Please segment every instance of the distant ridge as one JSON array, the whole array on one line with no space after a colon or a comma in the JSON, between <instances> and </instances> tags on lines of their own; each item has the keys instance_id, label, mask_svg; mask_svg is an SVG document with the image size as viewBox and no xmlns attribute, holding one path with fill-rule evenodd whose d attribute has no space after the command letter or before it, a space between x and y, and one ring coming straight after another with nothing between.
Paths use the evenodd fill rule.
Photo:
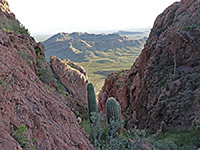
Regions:
<instances>
[{"instance_id":1,"label":"distant ridge","mask_svg":"<svg viewBox=\"0 0 200 150\"><path fill-rule=\"evenodd\" d=\"M45 47L46 60L47 59L48 60L50 56L55 56L61 59L69 59L76 62L86 62L90 60L101 61L119 61L121 62L126 61L125 59L133 57L136 57L140 52L146 40L146 38L145 38L138 40L132 40L124 36L117 34L93 34L77 32L69 33L62 33L64 32L54 35L45 41L43 43ZM123 58L126 57L128 58Z\"/></svg>"},{"instance_id":2,"label":"distant ridge","mask_svg":"<svg viewBox=\"0 0 200 150\"><path fill-rule=\"evenodd\" d=\"M140 34L144 34L144 32L138 32L124 31L121 30L117 32L114 32L114 34L125 35L131 35Z\"/></svg>"}]
</instances>

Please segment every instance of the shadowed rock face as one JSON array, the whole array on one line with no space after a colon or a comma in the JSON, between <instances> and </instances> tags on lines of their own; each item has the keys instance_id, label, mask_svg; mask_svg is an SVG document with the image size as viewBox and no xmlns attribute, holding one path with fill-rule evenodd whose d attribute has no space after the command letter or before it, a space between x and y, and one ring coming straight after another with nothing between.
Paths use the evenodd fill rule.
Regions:
<instances>
[{"instance_id":1,"label":"shadowed rock face","mask_svg":"<svg viewBox=\"0 0 200 150\"><path fill-rule=\"evenodd\" d=\"M36 48L40 48L41 55L43 55L44 50L40 44L36 43L32 37L22 35L13 33L5 33L0 30L0 145L0 149L7 150L22 149L18 142L12 137L17 127L22 125L27 126L30 136L35 138L34 145L37 149L46 150L52 150L54 149L59 150L94 149L87 138L88 136L78 124L75 116L67 105L68 103L73 101L73 99L69 97L64 97L58 93L53 88L50 92L46 85L40 81L40 79L36 76L37 68L35 61L37 57L35 50ZM6 12L0 10L1 14Z\"/></svg>"},{"instance_id":2,"label":"shadowed rock face","mask_svg":"<svg viewBox=\"0 0 200 150\"><path fill-rule=\"evenodd\" d=\"M108 97L115 97L122 107L122 111L126 124L126 128L131 128L135 123L139 128L158 129L161 121L165 121L168 125L175 126L180 125L189 127L194 123L200 121L200 41L200 17L199 12L200 8L199 1L195 0L182 0L181 2L177 2L170 6L161 14L157 18L152 29L149 37L142 52L130 70L113 73L108 76L102 89L99 95L99 108L104 111L105 107L105 102Z\"/></svg>"},{"instance_id":3,"label":"shadowed rock face","mask_svg":"<svg viewBox=\"0 0 200 150\"><path fill-rule=\"evenodd\" d=\"M86 85L88 81L85 70L80 66L74 63L69 60L63 60L63 61L60 59L55 57L55 56L51 56L53 57L50 57L50 63L52 68L54 72L59 78L59 79L69 91L69 92L73 97L79 101L85 103L83 104L87 104L86 93Z\"/></svg>"}]
</instances>

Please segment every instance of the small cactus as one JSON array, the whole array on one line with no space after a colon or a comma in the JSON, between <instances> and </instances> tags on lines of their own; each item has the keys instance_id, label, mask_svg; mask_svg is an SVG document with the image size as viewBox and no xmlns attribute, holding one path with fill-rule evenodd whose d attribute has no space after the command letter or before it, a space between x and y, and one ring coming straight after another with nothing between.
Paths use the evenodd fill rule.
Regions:
<instances>
[{"instance_id":1,"label":"small cactus","mask_svg":"<svg viewBox=\"0 0 200 150\"><path fill-rule=\"evenodd\" d=\"M196 130L199 131L200 131L200 126L198 126L200 125L196 126Z\"/></svg>"},{"instance_id":2,"label":"small cactus","mask_svg":"<svg viewBox=\"0 0 200 150\"><path fill-rule=\"evenodd\" d=\"M116 98L110 97L112 98L108 98L106 104L107 116L108 124L110 121L110 119L112 119L116 120L121 121L121 109L119 103L114 99Z\"/></svg>"},{"instance_id":3,"label":"small cactus","mask_svg":"<svg viewBox=\"0 0 200 150\"><path fill-rule=\"evenodd\" d=\"M161 131L162 133L166 133L167 131L167 126L165 122L163 120L161 123Z\"/></svg>"},{"instance_id":4,"label":"small cactus","mask_svg":"<svg viewBox=\"0 0 200 150\"><path fill-rule=\"evenodd\" d=\"M88 105L89 113L89 117L91 117L91 113L94 112L98 112L98 108L96 99L96 95L94 89L94 87L92 83L88 83L87 86L87 93Z\"/></svg>"}]
</instances>

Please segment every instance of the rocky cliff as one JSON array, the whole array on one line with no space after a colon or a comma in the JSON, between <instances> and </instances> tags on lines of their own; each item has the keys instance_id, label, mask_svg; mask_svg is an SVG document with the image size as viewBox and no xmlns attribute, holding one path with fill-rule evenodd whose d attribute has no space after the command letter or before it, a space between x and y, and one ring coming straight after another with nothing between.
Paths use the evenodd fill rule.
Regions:
<instances>
[{"instance_id":1,"label":"rocky cliff","mask_svg":"<svg viewBox=\"0 0 200 150\"><path fill-rule=\"evenodd\" d=\"M14 24L13 26L6 26L12 21L20 23L14 19L14 15L9 11L7 2L2 0L0 3L0 18L4 21L0 20L1 25L0 36L0 146L2 150L21 149L25 146L19 139L20 138L30 139L32 137L35 139L32 145L35 149L48 150L55 149L59 150L94 149L87 138L87 135L77 122L76 117L69 106L67 105L75 101L69 96L64 96L58 93L52 85L55 83L52 73L48 72L49 67L44 58L44 49L40 43L36 43L34 39L26 34L20 34L21 31L26 31L23 27L18 24ZM18 137L17 133L20 126L24 126L28 129L27 133L23 133L23 137Z\"/></svg>"},{"instance_id":2,"label":"rocky cliff","mask_svg":"<svg viewBox=\"0 0 200 150\"><path fill-rule=\"evenodd\" d=\"M99 95L99 108L104 111L105 107L105 103L107 98L111 96L115 97L120 104L122 108L123 115L127 128L131 128L134 124L141 128L146 128L155 130L159 128L161 121L165 121L170 126L179 126L191 127L196 121L196 123L200 122L200 43L200 5L199 0L182 0L181 2L177 2L170 6L161 14L157 18L152 29L149 37L142 52L133 65L130 70L116 72L109 75L105 81L105 83Z\"/></svg>"},{"instance_id":3,"label":"rocky cliff","mask_svg":"<svg viewBox=\"0 0 200 150\"><path fill-rule=\"evenodd\" d=\"M8 2L5 0L0 0L0 5L1 13L0 11L1 17L1 19L4 17L11 19L15 19L15 15L10 11Z\"/></svg>"},{"instance_id":4,"label":"rocky cliff","mask_svg":"<svg viewBox=\"0 0 200 150\"><path fill-rule=\"evenodd\" d=\"M81 102L85 104L87 104L86 93L86 85L88 81L87 74L86 76L86 71L80 66L74 63L69 60L63 60L63 61L55 56L51 56L53 57L50 57L50 63L52 68L54 72L58 77L59 79L68 90L70 94L71 95L76 99Z\"/></svg>"}]
</instances>

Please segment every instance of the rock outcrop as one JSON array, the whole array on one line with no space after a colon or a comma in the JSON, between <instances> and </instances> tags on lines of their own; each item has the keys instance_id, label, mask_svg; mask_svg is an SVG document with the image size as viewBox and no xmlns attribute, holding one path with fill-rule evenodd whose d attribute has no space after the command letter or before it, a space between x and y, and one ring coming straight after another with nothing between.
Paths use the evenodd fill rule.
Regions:
<instances>
[{"instance_id":1,"label":"rock outcrop","mask_svg":"<svg viewBox=\"0 0 200 150\"><path fill-rule=\"evenodd\" d=\"M71 95L76 99L81 102L85 104L87 104L86 93L86 85L88 82L88 78L86 74L86 71L80 66L74 63L69 60L62 60L58 58L55 56L51 56L50 59L50 63L54 73L68 90L70 94Z\"/></svg>"},{"instance_id":2,"label":"rock outcrop","mask_svg":"<svg viewBox=\"0 0 200 150\"><path fill-rule=\"evenodd\" d=\"M69 105L74 100L69 96L64 96L58 93L49 85L42 83L40 79L36 74L38 74L38 61L44 61L43 59L38 60L44 53L44 49L40 43L36 43L32 37L21 34L17 34L13 32L4 32L0 29L0 149L9 150L22 149L24 145L20 145L20 142L16 140L15 136L18 126L26 126L28 129L28 133L24 135L27 138L35 138L33 145L35 149L48 150L63 150L94 149L87 138L88 136L85 132L79 125L76 118ZM1 9L0 14L5 14L4 17L10 14L6 11ZM3 6L5 4L0 1ZM43 64L47 64L45 61Z\"/></svg>"},{"instance_id":3,"label":"rock outcrop","mask_svg":"<svg viewBox=\"0 0 200 150\"><path fill-rule=\"evenodd\" d=\"M108 97L115 97L120 104L122 108L123 115L127 128L130 128L136 125L140 128L146 128L154 130L159 128L161 121L165 121L170 126L179 126L191 127L196 122L200 122L200 43L200 14L199 16L200 5L198 0L182 0L181 2L177 2L170 6L161 14L157 18L152 29L149 37L142 52L133 65L130 70L126 71L124 76L124 71L113 73L108 76L102 89L99 95L99 108L104 111L105 107L105 102Z\"/></svg>"},{"instance_id":4,"label":"rock outcrop","mask_svg":"<svg viewBox=\"0 0 200 150\"><path fill-rule=\"evenodd\" d=\"M0 0L0 11L1 9L0 13L1 15L1 19L0 20L4 17L6 17L10 19L15 19L15 16L10 10L8 2L5 0Z\"/></svg>"}]
</instances>

